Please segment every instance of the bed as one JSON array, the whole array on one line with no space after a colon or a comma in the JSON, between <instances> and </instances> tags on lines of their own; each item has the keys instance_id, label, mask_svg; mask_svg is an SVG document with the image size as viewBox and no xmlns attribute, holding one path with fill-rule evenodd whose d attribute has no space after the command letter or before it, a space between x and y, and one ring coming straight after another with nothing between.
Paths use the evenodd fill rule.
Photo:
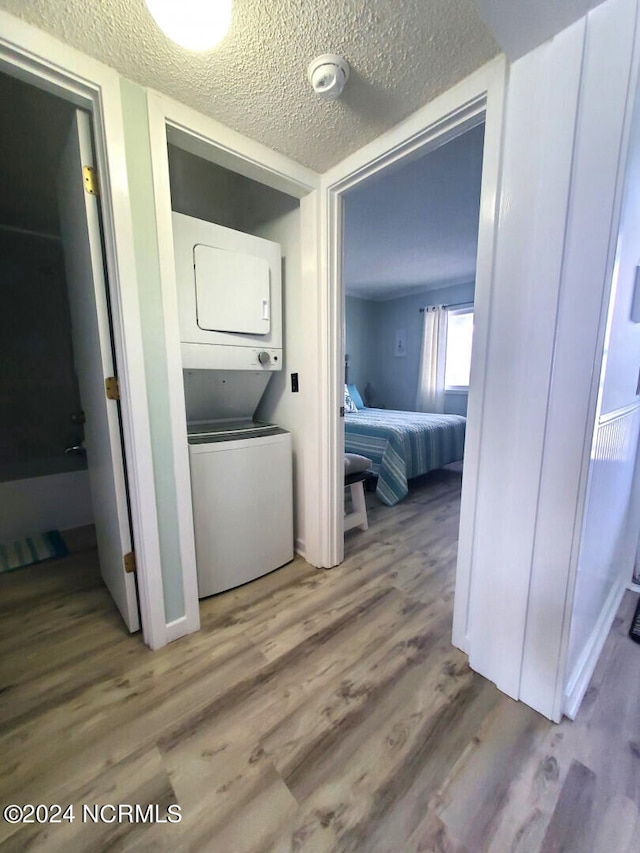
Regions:
<instances>
[{"instance_id":1,"label":"bed","mask_svg":"<svg viewBox=\"0 0 640 853\"><path fill-rule=\"evenodd\" d=\"M408 480L462 459L463 455L466 420L463 416L400 411L364 407L352 412L345 412L345 452L359 454L370 458L373 462L372 470L378 477L376 494L385 505L392 506L402 500L408 493Z\"/></svg>"}]
</instances>

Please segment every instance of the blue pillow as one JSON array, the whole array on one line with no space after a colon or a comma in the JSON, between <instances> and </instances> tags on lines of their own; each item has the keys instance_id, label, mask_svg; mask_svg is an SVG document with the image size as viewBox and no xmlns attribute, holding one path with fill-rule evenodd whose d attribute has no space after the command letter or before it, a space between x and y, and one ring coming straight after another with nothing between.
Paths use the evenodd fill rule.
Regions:
<instances>
[{"instance_id":1,"label":"blue pillow","mask_svg":"<svg viewBox=\"0 0 640 853\"><path fill-rule=\"evenodd\" d=\"M350 397L358 410L364 408L365 406L361 396L355 384L351 384L346 386Z\"/></svg>"},{"instance_id":2,"label":"blue pillow","mask_svg":"<svg viewBox=\"0 0 640 853\"><path fill-rule=\"evenodd\" d=\"M345 413L357 413L358 410L347 389L347 387L345 384L344 395L344 407Z\"/></svg>"}]
</instances>

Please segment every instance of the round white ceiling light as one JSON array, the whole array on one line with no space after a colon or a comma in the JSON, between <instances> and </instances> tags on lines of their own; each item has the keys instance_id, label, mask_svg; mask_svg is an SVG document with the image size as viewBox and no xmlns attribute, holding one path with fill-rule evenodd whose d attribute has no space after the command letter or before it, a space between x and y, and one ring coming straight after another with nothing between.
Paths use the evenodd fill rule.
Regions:
<instances>
[{"instance_id":1,"label":"round white ceiling light","mask_svg":"<svg viewBox=\"0 0 640 853\"><path fill-rule=\"evenodd\" d=\"M313 60L308 66L307 71L308 78L315 92L322 98L326 100L335 100L340 96L349 77L349 65L343 57L336 55L322 55Z\"/></svg>"},{"instance_id":2,"label":"round white ceiling light","mask_svg":"<svg viewBox=\"0 0 640 853\"><path fill-rule=\"evenodd\" d=\"M193 51L205 51L217 45L228 32L231 22L233 0L160 0L144 0L150 13L161 30L173 41L179 45Z\"/></svg>"}]
</instances>

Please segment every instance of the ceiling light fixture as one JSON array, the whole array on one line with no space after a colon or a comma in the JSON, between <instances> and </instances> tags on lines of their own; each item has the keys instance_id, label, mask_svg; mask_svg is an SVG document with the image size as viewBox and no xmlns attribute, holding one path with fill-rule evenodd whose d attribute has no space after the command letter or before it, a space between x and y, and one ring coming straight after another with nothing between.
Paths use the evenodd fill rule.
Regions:
<instances>
[{"instance_id":1,"label":"ceiling light fixture","mask_svg":"<svg viewBox=\"0 0 640 853\"><path fill-rule=\"evenodd\" d=\"M232 0L169 0L145 0L148 9L158 26L169 38L179 45L193 51L205 51L215 46L222 40L229 30L232 14Z\"/></svg>"},{"instance_id":2,"label":"ceiling light fixture","mask_svg":"<svg viewBox=\"0 0 640 853\"><path fill-rule=\"evenodd\" d=\"M322 98L326 100L334 100L339 97L349 76L349 65L343 57L336 55L321 55L312 61L307 68L308 78L315 92Z\"/></svg>"}]
</instances>

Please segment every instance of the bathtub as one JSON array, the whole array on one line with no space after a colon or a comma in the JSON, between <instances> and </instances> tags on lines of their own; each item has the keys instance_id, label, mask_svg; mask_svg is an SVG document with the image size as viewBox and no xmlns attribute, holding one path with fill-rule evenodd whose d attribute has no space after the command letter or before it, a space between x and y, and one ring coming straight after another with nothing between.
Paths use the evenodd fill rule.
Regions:
<instances>
[{"instance_id":1,"label":"bathtub","mask_svg":"<svg viewBox=\"0 0 640 853\"><path fill-rule=\"evenodd\" d=\"M83 457L68 455L63 457L32 459L25 462L0 466L0 504L2 511L0 518L0 542L17 538L29 533L43 532L54 529L65 530L92 524L93 520L88 472Z\"/></svg>"}]
</instances>

